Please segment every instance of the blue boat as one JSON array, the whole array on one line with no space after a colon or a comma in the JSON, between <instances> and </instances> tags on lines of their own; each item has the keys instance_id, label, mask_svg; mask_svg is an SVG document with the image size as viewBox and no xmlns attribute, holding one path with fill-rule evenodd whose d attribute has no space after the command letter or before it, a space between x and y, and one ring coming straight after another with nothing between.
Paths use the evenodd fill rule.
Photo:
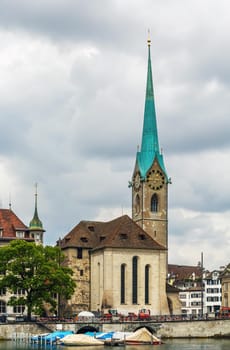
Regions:
<instances>
[{"instance_id":1,"label":"blue boat","mask_svg":"<svg viewBox=\"0 0 230 350\"><path fill-rule=\"evenodd\" d=\"M85 334L93 337L97 339L102 340L111 339L113 336L114 332L86 332Z\"/></svg>"},{"instance_id":2,"label":"blue boat","mask_svg":"<svg viewBox=\"0 0 230 350\"><path fill-rule=\"evenodd\" d=\"M51 333L44 335L46 334L34 336L31 338L32 342L44 343L48 344L55 343L60 339L61 339L67 335L75 333L72 331L56 331Z\"/></svg>"}]
</instances>

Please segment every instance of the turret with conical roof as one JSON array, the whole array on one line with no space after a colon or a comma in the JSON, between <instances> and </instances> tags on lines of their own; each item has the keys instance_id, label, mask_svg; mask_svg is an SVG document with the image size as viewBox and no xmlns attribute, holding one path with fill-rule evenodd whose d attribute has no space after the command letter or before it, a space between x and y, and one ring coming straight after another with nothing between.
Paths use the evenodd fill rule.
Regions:
<instances>
[{"instance_id":1,"label":"turret with conical roof","mask_svg":"<svg viewBox=\"0 0 230 350\"><path fill-rule=\"evenodd\" d=\"M148 58L147 77L145 101L144 116L141 148L137 151L135 167L131 184L132 186L132 219L136 222L160 244L167 248L168 240L167 236L168 196L168 185L169 181L166 170L164 165L163 156L160 151L158 136L153 84L150 46L151 42L148 38Z\"/></svg>"},{"instance_id":2,"label":"turret with conical roof","mask_svg":"<svg viewBox=\"0 0 230 350\"><path fill-rule=\"evenodd\" d=\"M37 207L37 196L38 198L37 189L37 183L35 186L35 206L34 215L31 221L30 220L29 228L31 235L35 240L35 242L39 243L43 243L43 233L46 231L43 229L43 225L40 219L39 219Z\"/></svg>"}]
</instances>

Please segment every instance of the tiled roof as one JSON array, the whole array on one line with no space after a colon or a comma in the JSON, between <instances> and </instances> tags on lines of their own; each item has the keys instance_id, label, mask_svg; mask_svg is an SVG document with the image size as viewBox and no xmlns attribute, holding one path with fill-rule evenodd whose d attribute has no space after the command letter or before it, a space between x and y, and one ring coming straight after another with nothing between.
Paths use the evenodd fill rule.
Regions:
<instances>
[{"instance_id":1,"label":"tiled roof","mask_svg":"<svg viewBox=\"0 0 230 350\"><path fill-rule=\"evenodd\" d=\"M16 236L16 231L28 231L28 227L20 220L12 210L8 209L0 209L0 230L2 230L2 238L15 238Z\"/></svg>"},{"instance_id":2,"label":"tiled roof","mask_svg":"<svg viewBox=\"0 0 230 350\"><path fill-rule=\"evenodd\" d=\"M224 270L220 275L220 278L229 278L230 276L230 264L228 264Z\"/></svg>"},{"instance_id":3,"label":"tiled roof","mask_svg":"<svg viewBox=\"0 0 230 350\"><path fill-rule=\"evenodd\" d=\"M193 274L195 279L200 278L201 278L201 267L199 266L193 266L179 265L169 264L168 267L168 272L170 276L175 278L175 280L179 280L179 281L193 278Z\"/></svg>"},{"instance_id":4,"label":"tiled roof","mask_svg":"<svg viewBox=\"0 0 230 350\"><path fill-rule=\"evenodd\" d=\"M143 249L149 249L164 250L166 249L154 240L138 225L128 216L125 215L108 222L86 221L82 221L76 226L61 240L60 245L62 249L73 247L91 248L92 250L107 248L120 248Z\"/></svg>"}]
</instances>

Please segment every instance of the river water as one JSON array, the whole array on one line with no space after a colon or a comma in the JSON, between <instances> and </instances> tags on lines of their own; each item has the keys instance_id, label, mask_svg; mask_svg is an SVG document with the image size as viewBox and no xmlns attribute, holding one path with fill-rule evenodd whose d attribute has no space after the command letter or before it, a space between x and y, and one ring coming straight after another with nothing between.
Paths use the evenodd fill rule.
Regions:
<instances>
[{"instance_id":1,"label":"river water","mask_svg":"<svg viewBox=\"0 0 230 350\"><path fill-rule=\"evenodd\" d=\"M150 345L134 346L128 345L124 348L127 350L153 350L153 348L159 350L230 350L230 339L175 339L171 340L165 340L164 344L160 345ZM0 350L37 350L50 350L51 346L42 346L38 345L19 342L9 341L0 341ZM79 347L70 346L72 347L63 346L57 345L59 346L53 346L52 345L52 350L79 350ZM100 346L91 346L89 347L83 347L83 350L108 350L112 347ZM118 348L123 349L123 347L113 347L114 350Z\"/></svg>"}]
</instances>

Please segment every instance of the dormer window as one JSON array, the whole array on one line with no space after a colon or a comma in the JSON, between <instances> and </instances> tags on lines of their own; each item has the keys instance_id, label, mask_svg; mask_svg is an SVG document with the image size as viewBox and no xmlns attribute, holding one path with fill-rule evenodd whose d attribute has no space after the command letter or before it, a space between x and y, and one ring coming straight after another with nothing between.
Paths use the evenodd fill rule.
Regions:
<instances>
[{"instance_id":1,"label":"dormer window","mask_svg":"<svg viewBox=\"0 0 230 350\"><path fill-rule=\"evenodd\" d=\"M87 237L81 237L80 240L85 243L89 242L88 241Z\"/></svg>"},{"instance_id":2,"label":"dormer window","mask_svg":"<svg viewBox=\"0 0 230 350\"><path fill-rule=\"evenodd\" d=\"M120 233L120 239L122 240L126 240L128 237L126 233Z\"/></svg>"},{"instance_id":3,"label":"dormer window","mask_svg":"<svg viewBox=\"0 0 230 350\"><path fill-rule=\"evenodd\" d=\"M93 226L88 226L88 229L92 232L96 231L95 230L95 227Z\"/></svg>"},{"instance_id":4,"label":"dormer window","mask_svg":"<svg viewBox=\"0 0 230 350\"><path fill-rule=\"evenodd\" d=\"M21 239L25 238L25 232L23 231L16 231L16 237Z\"/></svg>"},{"instance_id":5,"label":"dormer window","mask_svg":"<svg viewBox=\"0 0 230 350\"><path fill-rule=\"evenodd\" d=\"M100 242L104 240L105 238L105 236L100 236Z\"/></svg>"}]
</instances>

